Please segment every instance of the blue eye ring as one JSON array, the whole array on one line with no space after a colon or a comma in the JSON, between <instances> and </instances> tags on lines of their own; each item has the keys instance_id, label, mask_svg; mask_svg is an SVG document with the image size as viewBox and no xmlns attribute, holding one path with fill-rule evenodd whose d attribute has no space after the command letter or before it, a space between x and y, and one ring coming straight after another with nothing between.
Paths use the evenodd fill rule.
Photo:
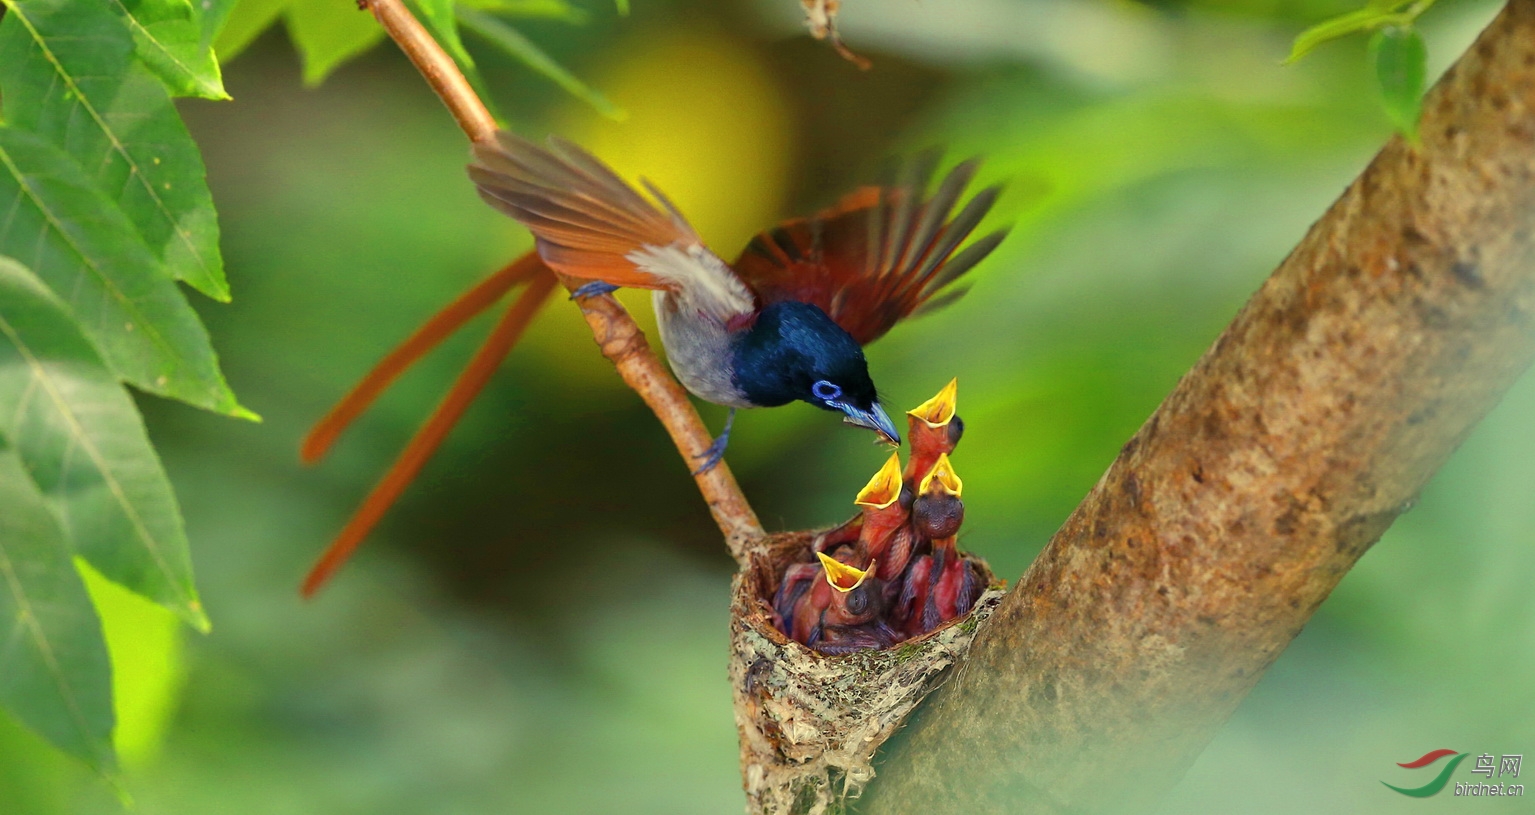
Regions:
<instances>
[{"instance_id":1,"label":"blue eye ring","mask_svg":"<svg viewBox=\"0 0 1535 815\"><path fill-rule=\"evenodd\" d=\"M829 401L837 399L842 395L842 389L838 386L826 380L817 380L812 387L812 392L815 397L823 401Z\"/></svg>"}]
</instances>

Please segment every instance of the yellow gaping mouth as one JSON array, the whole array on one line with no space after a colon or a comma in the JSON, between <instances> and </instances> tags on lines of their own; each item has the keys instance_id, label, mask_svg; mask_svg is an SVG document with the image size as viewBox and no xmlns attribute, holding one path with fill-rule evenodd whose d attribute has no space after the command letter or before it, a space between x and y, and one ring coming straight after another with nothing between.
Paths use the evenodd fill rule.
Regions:
<instances>
[{"instance_id":1,"label":"yellow gaping mouth","mask_svg":"<svg viewBox=\"0 0 1535 815\"><path fill-rule=\"evenodd\" d=\"M835 589L844 594L858 587L874 569L874 564L872 560L867 570L861 570L854 567L840 562L822 552L816 552L818 557L823 565L827 582Z\"/></svg>"},{"instance_id":2,"label":"yellow gaping mouth","mask_svg":"<svg viewBox=\"0 0 1535 815\"><path fill-rule=\"evenodd\" d=\"M886 508L899 499L902 486L902 474L898 453L893 453L887 461L855 498L856 505L879 509Z\"/></svg>"},{"instance_id":3,"label":"yellow gaping mouth","mask_svg":"<svg viewBox=\"0 0 1535 815\"><path fill-rule=\"evenodd\" d=\"M920 482L918 493L922 495L927 495L936 483L937 488L959 498L962 493L963 483L953 468L946 453L942 454L932 469Z\"/></svg>"},{"instance_id":4,"label":"yellow gaping mouth","mask_svg":"<svg viewBox=\"0 0 1535 815\"><path fill-rule=\"evenodd\" d=\"M957 406L957 376L940 390L938 394L907 413L922 421L932 428L944 427L954 416Z\"/></svg>"}]
</instances>

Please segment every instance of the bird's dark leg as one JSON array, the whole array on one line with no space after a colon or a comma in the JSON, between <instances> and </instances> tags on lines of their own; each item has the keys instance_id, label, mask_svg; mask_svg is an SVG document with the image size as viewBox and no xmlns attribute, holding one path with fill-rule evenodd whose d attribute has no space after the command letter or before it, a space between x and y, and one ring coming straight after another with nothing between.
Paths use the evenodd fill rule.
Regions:
<instances>
[{"instance_id":1,"label":"bird's dark leg","mask_svg":"<svg viewBox=\"0 0 1535 815\"><path fill-rule=\"evenodd\" d=\"M608 294L620 288L616 285L602 281L591 281L573 290L569 299L574 300Z\"/></svg>"},{"instance_id":2,"label":"bird's dark leg","mask_svg":"<svg viewBox=\"0 0 1535 815\"><path fill-rule=\"evenodd\" d=\"M726 449L737 408L732 407L729 411L723 432L715 439L707 449L699 455L706 457L703 464L691 473L696 476L713 468L720 462Z\"/></svg>"}]
</instances>

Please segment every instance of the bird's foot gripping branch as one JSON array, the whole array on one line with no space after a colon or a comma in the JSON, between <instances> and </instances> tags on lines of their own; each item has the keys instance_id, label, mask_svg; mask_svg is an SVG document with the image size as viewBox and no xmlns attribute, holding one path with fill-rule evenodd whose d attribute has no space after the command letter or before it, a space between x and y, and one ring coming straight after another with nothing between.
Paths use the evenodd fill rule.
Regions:
<instances>
[{"instance_id":1,"label":"bird's foot gripping branch","mask_svg":"<svg viewBox=\"0 0 1535 815\"><path fill-rule=\"evenodd\" d=\"M733 587L731 670L749 813L820 813L859 793L873 775L871 764L875 751L968 648L977 623L993 610L1002 588L983 561L959 552L954 541L963 518L962 483L948 459L964 427L956 412L954 382L909 414L911 454L904 472L895 454L858 495L859 515L833 530L775 535L751 555Z\"/></svg>"}]
</instances>

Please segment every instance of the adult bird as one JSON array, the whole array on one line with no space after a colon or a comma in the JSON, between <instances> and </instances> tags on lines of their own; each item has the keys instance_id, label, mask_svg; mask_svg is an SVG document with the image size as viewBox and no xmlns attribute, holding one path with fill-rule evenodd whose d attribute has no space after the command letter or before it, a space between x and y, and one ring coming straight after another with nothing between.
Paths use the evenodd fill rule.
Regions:
<instances>
[{"instance_id":1,"label":"adult bird","mask_svg":"<svg viewBox=\"0 0 1535 815\"><path fill-rule=\"evenodd\" d=\"M699 473L715 465L722 456L737 408L780 406L796 400L843 414L845 422L875 431L884 441L899 445L899 433L879 401L862 349L907 316L951 301L964 291L942 291L996 248L1005 233L999 230L959 249L995 201L999 188L984 189L949 218L977 167L974 159L955 166L929 198L926 190L938 156L930 151L908 165L897 184L860 188L817 216L789 221L756 236L732 265L708 249L675 206L655 186L642 182L655 201L647 200L602 162L574 144L552 138L547 148L502 130L493 142L476 144L469 173L483 199L530 229L543 262L568 277L591 281L574 292L579 298L627 286L654 290L653 303L667 360L683 385L700 399L731 408L724 431L707 452Z\"/></svg>"},{"instance_id":2,"label":"adult bird","mask_svg":"<svg viewBox=\"0 0 1535 815\"><path fill-rule=\"evenodd\" d=\"M959 163L928 196L937 154L923 154L888 185L860 188L816 216L788 221L755 237L733 265L707 249L673 205L647 184L659 205L643 197L598 160L572 144L554 139L547 149L503 131L492 144L478 144L469 172L487 201L528 226L536 236L537 252L517 259L449 304L388 355L315 425L301 447L301 458L312 464L327 454L341 433L411 364L520 283L526 286L438 406L315 565L303 583L303 594L312 596L356 549L441 443L557 285L552 270L590 283L576 290L579 297L626 286L652 288L668 362L684 385L700 398L735 409L806 401L897 442L899 434L880 404L861 349L906 316L950 302L963 291L941 291L995 248L1003 233L993 233L960 248L996 199L997 188L985 189L954 213L977 162ZM702 456L701 472L717 464L724 450L731 421Z\"/></svg>"}]
</instances>

